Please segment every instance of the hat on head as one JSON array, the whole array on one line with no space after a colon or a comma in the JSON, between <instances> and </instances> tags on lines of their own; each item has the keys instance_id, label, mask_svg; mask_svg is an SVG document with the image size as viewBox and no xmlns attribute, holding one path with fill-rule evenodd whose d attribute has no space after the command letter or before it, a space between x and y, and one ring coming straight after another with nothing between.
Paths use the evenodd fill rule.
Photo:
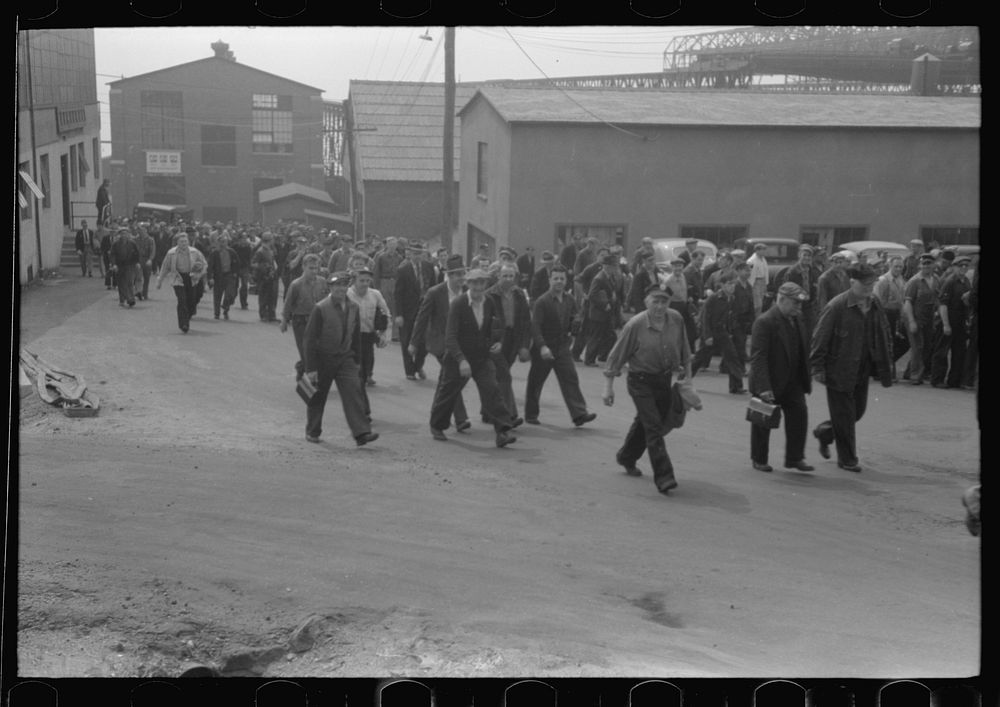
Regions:
<instances>
[{"instance_id":1,"label":"hat on head","mask_svg":"<svg viewBox=\"0 0 1000 707\"><path fill-rule=\"evenodd\" d=\"M549 251L544 251L541 255L541 262L551 262L555 260L555 257L553 253Z\"/></svg>"},{"instance_id":2,"label":"hat on head","mask_svg":"<svg viewBox=\"0 0 1000 707\"><path fill-rule=\"evenodd\" d=\"M948 250L944 250L941 254L942 258L947 261L954 261L956 255L954 251Z\"/></svg>"},{"instance_id":3,"label":"hat on head","mask_svg":"<svg viewBox=\"0 0 1000 707\"><path fill-rule=\"evenodd\" d=\"M734 256L735 257L745 257L746 254L744 250L740 249L735 249L731 251L730 255Z\"/></svg>"},{"instance_id":4,"label":"hat on head","mask_svg":"<svg viewBox=\"0 0 1000 707\"><path fill-rule=\"evenodd\" d=\"M920 256L919 260L922 264L924 262L929 262L933 263L935 260L935 256L930 253L925 253Z\"/></svg>"},{"instance_id":5,"label":"hat on head","mask_svg":"<svg viewBox=\"0 0 1000 707\"><path fill-rule=\"evenodd\" d=\"M602 257L600 261L602 265L618 265L618 259L615 255L608 253Z\"/></svg>"},{"instance_id":6,"label":"hat on head","mask_svg":"<svg viewBox=\"0 0 1000 707\"><path fill-rule=\"evenodd\" d=\"M789 281L787 281L778 288L778 294L788 297L801 302L808 301L809 296L801 286L796 283Z\"/></svg>"},{"instance_id":7,"label":"hat on head","mask_svg":"<svg viewBox=\"0 0 1000 707\"><path fill-rule=\"evenodd\" d=\"M410 241L406 246L406 250L413 252L424 252L424 247L422 243L418 241Z\"/></svg>"},{"instance_id":8,"label":"hat on head","mask_svg":"<svg viewBox=\"0 0 1000 707\"><path fill-rule=\"evenodd\" d=\"M346 285L351 283L352 276L349 272L343 271L336 271L338 272L331 273L328 279L328 283L332 285L336 284L340 285L341 284Z\"/></svg>"},{"instance_id":9,"label":"hat on head","mask_svg":"<svg viewBox=\"0 0 1000 707\"><path fill-rule=\"evenodd\" d=\"M811 254L815 251L812 246L808 244L801 244L799 247L799 252L807 252Z\"/></svg>"},{"instance_id":10,"label":"hat on head","mask_svg":"<svg viewBox=\"0 0 1000 707\"><path fill-rule=\"evenodd\" d=\"M448 257L446 261L446 273L464 272L465 268L464 262L462 256L458 254L453 254Z\"/></svg>"},{"instance_id":11,"label":"hat on head","mask_svg":"<svg viewBox=\"0 0 1000 707\"><path fill-rule=\"evenodd\" d=\"M675 258L674 258L669 261L671 265L682 264L682 265L686 265L686 261L681 258L677 257Z\"/></svg>"},{"instance_id":12,"label":"hat on head","mask_svg":"<svg viewBox=\"0 0 1000 707\"><path fill-rule=\"evenodd\" d=\"M966 264L970 264L972 259L971 256L965 255L958 255L954 260L954 265Z\"/></svg>"},{"instance_id":13,"label":"hat on head","mask_svg":"<svg viewBox=\"0 0 1000 707\"><path fill-rule=\"evenodd\" d=\"M672 291L669 287L665 288L662 287L658 284L652 284L647 289L645 293L646 296L652 295L655 296L660 296L666 299L672 298Z\"/></svg>"},{"instance_id":14,"label":"hat on head","mask_svg":"<svg viewBox=\"0 0 1000 707\"><path fill-rule=\"evenodd\" d=\"M847 272L850 278L866 284L873 282L877 279L877 275L871 267L865 264L857 264L849 268Z\"/></svg>"},{"instance_id":15,"label":"hat on head","mask_svg":"<svg viewBox=\"0 0 1000 707\"><path fill-rule=\"evenodd\" d=\"M698 243L698 239L694 238L688 238L686 239L685 240L685 244L696 244Z\"/></svg>"},{"instance_id":16,"label":"hat on head","mask_svg":"<svg viewBox=\"0 0 1000 707\"><path fill-rule=\"evenodd\" d=\"M846 260L847 256L841 251L831 253L830 258L831 261L836 260Z\"/></svg>"},{"instance_id":17,"label":"hat on head","mask_svg":"<svg viewBox=\"0 0 1000 707\"><path fill-rule=\"evenodd\" d=\"M373 277L373 273L370 269L366 268L355 270L354 274L355 276L362 275L367 275Z\"/></svg>"},{"instance_id":18,"label":"hat on head","mask_svg":"<svg viewBox=\"0 0 1000 707\"><path fill-rule=\"evenodd\" d=\"M924 245L922 240L918 238L913 238L908 242L912 245L919 245L923 246Z\"/></svg>"},{"instance_id":19,"label":"hat on head","mask_svg":"<svg viewBox=\"0 0 1000 707\"><path fill-rule=\"evenodd\" d=\"M765 249L768 247L765 243L756 243L754 246L754 250Z\"/></svg>"},{"instance_id":20,"label":"hat on head","mask_svg":"<svg viewBox=\"0 0 1000 707\"><path fill-rule=\"evenodd\" d=\"M476 281L485 281L489 279L488 273L480 268L476 268L471 270L467 273L465 278L467 282Z\"/></svg>"}]
</instances>

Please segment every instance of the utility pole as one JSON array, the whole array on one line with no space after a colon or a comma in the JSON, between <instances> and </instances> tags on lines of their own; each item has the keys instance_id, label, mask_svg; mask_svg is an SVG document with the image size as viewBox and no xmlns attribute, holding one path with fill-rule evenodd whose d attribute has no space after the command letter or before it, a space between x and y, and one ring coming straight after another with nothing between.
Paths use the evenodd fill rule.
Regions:
<instances>
[{"instance_id":1,"label":"utility pole","mask_svg":"<svg viewBox=\"0 0 1000 707\"><path fill-rule=\"evenodd\" d=\"M31 53L29 39L29 30L24 30L25 44L25 65L27 76L27 92L31 138L32 166L32 177L38 180L38 165L35 122L31 65ZM33 206L33 213L35 226L36 244L38 263L38 278L42 279L43 271L42 243L40 229L40 203L37 197L32 192Z\"/></svg>"},{"instance_id":2,"label":"utility pole","mask_svg":"<svg viewBox=\"0 0 1000 707\"><path fill-rule=\"evenodd\" d=\"M451 252L452 246L454 178L454 130L455 108L455 27L445 27L445 91L443 153L443 207L442 246Z\"/></svg>"}]
</instances>

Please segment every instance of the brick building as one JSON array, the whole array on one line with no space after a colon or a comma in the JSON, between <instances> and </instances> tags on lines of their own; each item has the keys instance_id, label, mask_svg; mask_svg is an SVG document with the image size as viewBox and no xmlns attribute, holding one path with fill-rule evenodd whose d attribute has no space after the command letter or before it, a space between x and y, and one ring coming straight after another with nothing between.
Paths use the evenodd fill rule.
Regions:
<instances>
[{"instance_id":1,"label":"brick building","mask_svg":"<svg viewBox=\"0 0 1000 707\"><path fill-rule=\"evenodd\" d=\"M320 89L238 63L224 42L213 43L214 56L111 82L110 99L112 185L117 215L126 215L137 202L184 204L194 209L196 218L214 221L260 221L259 191L292 182L321 190L325 188L323 133L324 107Z\"/></svg>"}]
</instances>

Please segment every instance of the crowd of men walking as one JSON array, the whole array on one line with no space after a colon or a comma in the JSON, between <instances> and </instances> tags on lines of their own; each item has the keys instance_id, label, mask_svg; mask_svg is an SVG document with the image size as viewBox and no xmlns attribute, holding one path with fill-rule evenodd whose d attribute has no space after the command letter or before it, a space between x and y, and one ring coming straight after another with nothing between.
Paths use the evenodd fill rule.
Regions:
<instances>
[{"instance_id":1,"label":"crowd of men walking","mask_svg":"<svg viewBox=\"0 0 1000 707\"><path fill-rule=\"evenodd\" d=\"M359 446L376 440L367 388L374 386L375 352L398 340L405 378L423 381L428 354L438 360L439 374L429 420L431 437L444 442L452 424L460 434L473 426L462 392L470 379L478 389L481 421L493 427L497 448L517 441L512 431L524 424L540 425L539 397L549 374L554 372L571 422L578 427L595 420L580 389L577 364L605 368L604 404L614 405L614 379L624 374L637 414L615 458L630 476L642 475L635 462L648 452L657 489L665 493L677 485L663 436L682 423L685 411L701 406L691 381L719 355L731 395L750 394L781 409L785 420L785 468L812 471L804 456L808 430L806 398L814 380L825 385L829 418L813 430L825 458L834 446L840 468L859 472L855 427L864 414L872 377L886 387L900 380L939 387L974 388L978 366L978 272L967 278L971 260L945 249L928 253L918 239L907 258L881 258L870 264L800 244L797 264L771 274L763 243L753 253L724 249L708 264L694 239L669 263L657 263L652 239L646 238L629 257L621 246L578 234L557 253L501 248L494 258L484 244L466 260L441 248L431 254L423 242L370 236L359 240L296 223L279 223L270 228L241 224L166 224L104 219L95 233L85 221L75 239L83 277L97 271L125 308L148 296L150 280L169 281L177 300L177 326L186 333L207 288L212 291L213 318L228 319L231 306L249 309L249 292L256 291L259 320L292 329L298 354L295 379L306 377L316 390L307 407L306 440L319 442L327 393L336 384L348 425ZM768 472L768 428L752 426L750 453L753 468ZM529 365L521 417L510 371L519 362ZM900 377L895 365L909 350L910 359Z\"/></svg>"}]
</instances>

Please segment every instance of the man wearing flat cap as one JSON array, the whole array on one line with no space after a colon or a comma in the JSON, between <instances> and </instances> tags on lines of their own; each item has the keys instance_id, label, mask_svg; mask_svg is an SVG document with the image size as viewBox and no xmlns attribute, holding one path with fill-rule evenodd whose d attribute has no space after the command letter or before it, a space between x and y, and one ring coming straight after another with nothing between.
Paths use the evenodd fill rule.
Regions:
<instances>
[{"instance_id":1,"label":"man wearing flat cap","mask_svg":"<svg viewBox=\"0 0 1000 707\"><path fill-rule=\"evenodd\" d=\"M613 382L628 365L627 390L636 408L636 415L616 456L616 460L630 476L642 475L634 464L646 452L653 468L654 483L660 493L666 494L678 485L664 439L670 428L667 424L673 401L672 378L676 372L690 380L690 352L682 315L669 307L670 294L655 284L649 287L645 300L646 310L633 316L624 326L608 358L604 373L606 380L603 401L608 407L614 404Z\"/></svg>"},{"instance_id":2,"label":"man wearing flat cap","mask_svg":"<svg viewBox=\"0 0 1000 707\"><path fill-rule=\"evenodd\" d=\"M971 284L966 274L971 260L970 256L959 256L954 259L951 273L945 277L941 286L938 311L939 317L935 329L935 339L930 379L933 387L942 387L957 388L961 386L966 353L967 335L966 323L968 316L968 294L971 289Z\"/></svg>"},{"instance_id":3,"label":"man wearing flat cap","mask_svg":"<svg viewBox=\"0 0 1000 707\"><path fill-rule=\"evenodd\" d=\"M429 289L420 305L409 345L411 355L415 355L421 347L436 358L439 364L438 384L440 387L444 372L444 365L446 329L450 302L464 293L464 283L466 270L462 256L458 254L453 254L448 257L445 267L445 280ZM455 399L452 414L457 432L463 432L472 426L460 392Z\"/></svg>"},{"instance_id":4,"label":"man wearing flat cap","mask_svg":"<svg viewBox=\"0 0 1000 707\"><path fill-rule=\"evenodd\" d=\"M398 328L405 375L408 380L424 380L426 376L423 367L426 356L426 349L417 346L416 355L411 355L409 348L414 324L418 313L421 301L427 290L435 284L433 266L425 258L423 245L418 241L412 241L406 246L407 259L399 265L396 275L394 298L396 306L395 321Z\"/></svg>"},{"instance_id":5,"label":"man wearing flat cap","mask_svg":"<svg viewBox=\"0 0 1000 707\"><path fill-rule=\"evenodd\" d=\"M373 373L375 348L385 348L388 344L387 326L389 319L389 309L381 292L371 286L373 275L371 270L363 265L351 271L353 278L352 283L347 293L348 298L359 307L360 330L359 357L359 377L365 396L365 412L370 415L370 408L368 402L366 388L375 384Z\"/></svg>"},{"instance_id":6,"label":"man wearing flat cap","mask_svg":"<svg viewBox=\"0 0 1000 707\"><path fill-rule=\"evenodd\" d=\"M694 257L698 243L698 239L694 238L687 238L685 241L685 250L680 253L678 257L684 262L684 266L686 267L690 265Z\"/></svg>"},{"instance_id":7,"label":"man wearing flat cap","mask_svg":"<svg viewBox=\"0 0 1000 707\"><path fill-rule=\"evenodd\" d=\"M553 252L545 250L541 255L541 265L535 272L532 277L529 292L529 299L532 303L549 289L549 280L551 272L556 263L556 259Z\"/></svg>"},{"instance_id":8,"label":"man wearing flat cap","mask_svg":"<svg viewBox=\"0 0 1000 707\"><path fill-rule=\"evenodd\" d=\"M378 434L371 431L370 417L365 412L365 394L360 381L358 366L360 335L360 318L358 306L346 296L352 278L349 273L343 271L331 274L328 280L330 293L313 308L304 332L305 374L317 389L316 395L307 406L306 440L318 444L322 433L322 420L330 386L336 384L346 420L358 447L377 440Z\"/></svg>"},{"instance_id":9,"label":"man wearing flat cap","mask_svg":"<svg viewBox=\"0 0 1000 707\"><path fill-rule=\"evenodd\" d=\"M910 381L912 385L920 385L930 378L934 343L934 319L939 310L939 294L941 286L939 278L934 274L935 258L928 252L920 256L919 271L907 281L904 292L903 317L906 322L910 341L910 361L903 378Z\"/></svg>"},{"instance_id":10,"label":"man wearing flat cap","mask_svg":"<svg viewBox=\"0 0 1000 707\"><path fill-rule=\"evenodd\" d=\"M904 280L908 281L919 272L920 266L920 257L924 254L925 250L924 242L918 238L914 238L909 241L910 253L904 260L904 266L902 275Z\"/></svg>"},{"instance_id":11,"label":"man wearing flat cap","mask_svg":"<svg viewBox=\"0 0 1000 707\"><path fill-rule=\"evenodd\" d=\"M707 368L710 364L713 353L718 350L722 357L722 368L726 370L729 377L729 393L734 394L746 394L743 384L744 368L736 349L734 339L734 321L733 312L736 277L734 273L726 273L719 278L719 289L710 296L705 304L704 319L704 329L701 336L701 346L692 359L692 378L702 368Z\"/></svg>"},{"instance_id":12,"label":"man wearing flat cap","mask_svg":"<svg viewBox=\"0 0 1000 707\"><path fill-rule=\"evenodd\" d=\"M855 426L864 414L867 406L869 381L874 377L886 388L892 385L891 335L886 317L878 300L872 296L876 275L868 265L860 264L848 269L849 289L833 298L822 311L811 342L810 369L816 380L826 386L830 420L819 425L813 433L819 439L821 456L829 457L828 444L835 443L839 468L860 473L861 467L857 456Z\"/></svg>"},{"instance_id":13,"label":"man wearing flat cap","mask_svg":"<svg viewBox=\"0 0 1000 707\"><path fill-rule=\"evenodd\" d=\"M780 405L784 417L785 439L784 468L811 472L814 468L805 461L805 449L808 427L808 414L805 396L811 392L811 379L809 369L809 341L801 314L801 309L809 303L808 295L798 283L788 281L778 287L775 305L755 320L752 326L749 383L750 393L767 403ZM759 425L751 425L751 456L753 468L765 472L774 471L768 462L770 429Z\"/></svg>"},{"instance_id":14,"label":"man wearing flat cap","mask_svg":"<svg viewBox=\"0 0 1000 707\"><path fill-rule=\"evenodd\" d=\"M470 378L475 381L483 408L494 427L496 447L501 448L517 440L510 432L513 426L511 416L503 402L497 382L495 366L491 355L500 352L504 325L502 314L497 310L495 301L485 295L488 274L483 270L474 268L465 275L468 291L451 300L447 320L443 369L431 408L430 425L432 438L445 442L444 430L448 428L455 406L456 399Z\"/></svg>"},{"instance_id":15,"label":"man wearing flat cap","mask_svg":"<svg viewBox=\"0 0 1000 707\"><path fill-rule=\"evenodd\" d=\"M619 277L620 265L617 257L609 252L603 256L599 262L600 270L595 274L590 283L586 302L589 333L584 353L584 364L590 366L596 366L599 360L604 360L615 343L615 330L621 326L621 312L625 297L623 289L624 281Z\"/></svg>"},{"instance_id":16,"label":"man wearing flat cap","mask_svg":"<svg viewBox=\"0 0 1000 707\"><path fill-rule=\"evenodd\" d=\"M846 270L848 263L846 256L839 252L835 252L829 258L830 266L818 279L816 286L816 294L815 307L817 314L823 310L828 302L849 288L850 284Z\"/></svg>"}]
</instances>

